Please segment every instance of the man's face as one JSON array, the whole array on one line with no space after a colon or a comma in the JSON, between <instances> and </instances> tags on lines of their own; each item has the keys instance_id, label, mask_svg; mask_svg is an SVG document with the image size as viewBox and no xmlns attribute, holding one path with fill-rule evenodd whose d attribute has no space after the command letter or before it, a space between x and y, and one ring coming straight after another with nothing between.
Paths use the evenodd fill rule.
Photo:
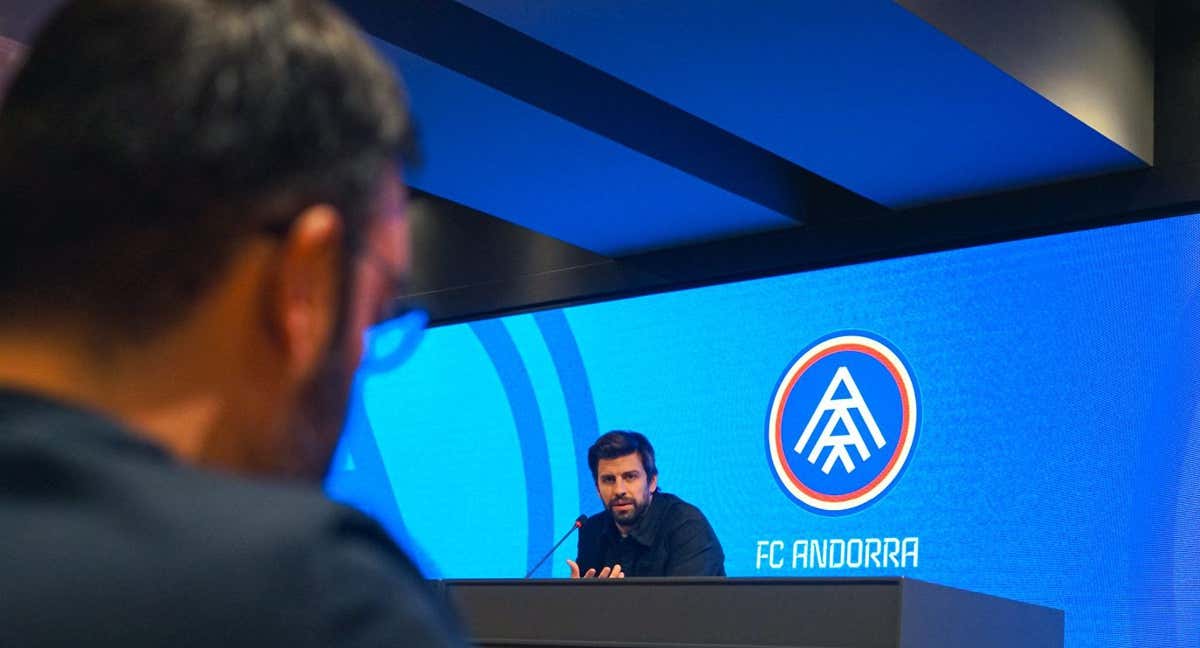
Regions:
<instances>
[{"instance_id":1,"label":"man's face","mask_svg":"<svg viewBox=\"0 0 1200 648\"><path fill-rule=\"evenodd\" d=\"M599 459L597 466L597 490L601 500L618 525L625 528L632 527L641 517L650 503L653 493L657 486L657 476L647 478L639 453L634 452L627 455L611 459Z\"/></svg>"},{"instance_id":2,"label":"man's face","mask_svg":"<svg viewBox=\"0 0 1200 648\"><path fill-rule=\"evenodd\" d=\"M286 431L293 448L293 464L283 471L297 478L318 479L324 478L343 426L355 372L362 357L365 331L380 320L380 315L388 310L401 288L398 283L408 269L408 227L404 212L407 195L397 173L387 172L380 183L373 220L358 258L350 266L352 271L341 316L340 337L334 341L310 382L301 390L300 399Z\"/></svg>"}]
</instances>

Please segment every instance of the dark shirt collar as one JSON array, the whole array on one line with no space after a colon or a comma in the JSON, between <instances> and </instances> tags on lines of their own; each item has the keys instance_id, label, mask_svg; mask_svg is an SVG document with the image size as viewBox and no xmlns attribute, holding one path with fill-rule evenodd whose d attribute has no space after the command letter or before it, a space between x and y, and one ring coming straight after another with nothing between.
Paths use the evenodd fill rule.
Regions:
<instances>
[{"instance_id":1,"label":"dark shirt collar","mask_svg":"<svg viewBox=\"0 0 1200 648\"><path fill-rule=\"evenodd\" d=\"M123 425L104 414L81 406L31 392L0 386L0 436L30 436L91 446L110 450L143 454L147 458L168 462L171 458L164 449L141 436L135 434Z\"/></svg>"},{"instance_id":2,"label":"dark shirt collar","mask_svg":"<svg viewBox=\"0 0 1200 648\"><path fill-rule=\"evenodd\" d=\"M656 539L667 509L674 496L656 490L647 509L641 518L629 532L628 536L640 544L649 547L653 545ZM604 532L612 536L612 541L620 540L620 532L611 516L611 512L605 511L607 522L604 527Z\"/></svg>"}]
</instances>

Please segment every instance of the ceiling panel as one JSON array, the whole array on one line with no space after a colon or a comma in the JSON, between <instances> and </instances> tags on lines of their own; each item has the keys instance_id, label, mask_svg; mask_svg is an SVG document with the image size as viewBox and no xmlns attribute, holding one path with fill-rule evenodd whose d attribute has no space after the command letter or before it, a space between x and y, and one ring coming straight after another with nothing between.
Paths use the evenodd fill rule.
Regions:
<instances>
[{"instance_id":1,"label":"ceiling panel","mask_svg":"<svg viewBox=\"0 0 1200 648\"><path fill-rule=\"evenodd\" d=\"M592 251L613 256L737 234L796 225L794 220L642 154L386 42L377 40L378 47L397 65L409 89L422 147L422 164L410 173L409 182L423 190Z\"/></svg>"},{"instance_id":2,"label":"ceiling panel","mask_svg":"<svg viewBox=\"0 0 1200 648\"><path fill-rule=\"evenodd\" d=\"M818 1L760 0L750 3L721 0L650 0L616 2L596 0L458 0L467 5L845 187L894 208L1144 166L1138 158L890 0Z\"/></svg>"}]
</instances>

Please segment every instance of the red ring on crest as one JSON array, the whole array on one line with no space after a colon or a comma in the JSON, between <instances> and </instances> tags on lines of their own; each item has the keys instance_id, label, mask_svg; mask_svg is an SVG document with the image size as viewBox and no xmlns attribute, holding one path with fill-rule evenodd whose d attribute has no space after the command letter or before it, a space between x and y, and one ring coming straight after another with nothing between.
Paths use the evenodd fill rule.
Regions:
<instances>
[{"instance_id":1,"label":"red ring on crest","mask_svg":"<svg viewBox=\"0 0 1200 648\"><path fill-rule=\"evenodd\" d=\"M905 388L898 369L875 349L856 343L846 343L831 347L811 358L795 373L785 388L777 415L772 423L776 449L776 459L793 485L812 498L827 502L844 502L861 496L875 487L891 473L907 440L911 413ZM888 463L871 482L854 491L841 495L830 495L815 491L804 484L792 471L784 454L782 439L782 418L789 402L791 392L797 382L813 364L830 355L845 351L856 352L866 354L880 363L888 370L896 384L902 407L901 433Z\"/></svg>"}]
</instances>

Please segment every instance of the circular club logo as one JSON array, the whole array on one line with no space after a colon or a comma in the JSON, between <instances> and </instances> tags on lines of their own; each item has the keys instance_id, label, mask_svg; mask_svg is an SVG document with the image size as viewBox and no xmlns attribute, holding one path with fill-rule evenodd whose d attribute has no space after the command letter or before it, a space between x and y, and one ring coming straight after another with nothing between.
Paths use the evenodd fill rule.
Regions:
<instances>
[{"instance_id":1,"label":"circular club logo","mask_svg":"<svg viewBox=\"0 0 1200 648\"><path fill-rule=\"evenodd\" d=\"M790 365L774 392L767 427L768 450L772 466L782 486L799 502L817 511L843 513L864 507L885 493L905 467L915 443L918 417L916 389L909 370L895 350L882 340L860 333L835 335L812 344Z\"/></svg>"}]
</instances>

